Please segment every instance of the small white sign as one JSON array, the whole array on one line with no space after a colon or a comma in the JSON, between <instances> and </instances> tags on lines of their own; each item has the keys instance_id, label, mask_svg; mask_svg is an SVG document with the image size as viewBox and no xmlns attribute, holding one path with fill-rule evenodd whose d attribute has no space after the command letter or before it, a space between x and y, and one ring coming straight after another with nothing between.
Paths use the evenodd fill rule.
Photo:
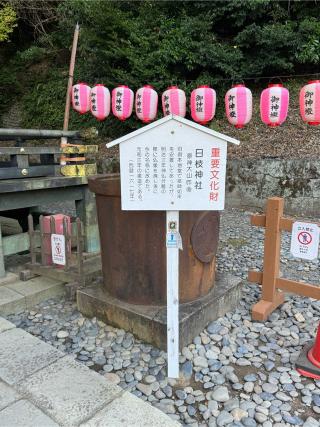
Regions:
<instances>
[{"instance_id":1,"label":"small white sign","mask_svg":"<svg viewBox=\"0 0 320 427\"><path fill-rule=\"evenodd\" d=\"M293 256L296 257L309 260L312 260L318 257L319 241L319 228L316 224L300 222L294 222L292 229L291 242L291 246L290 250Z\"/></svg>"},{"instance_id":2,"label":"small white sign","mask_svg":"<svg viewBox=\"0 0 320 427\"><path fill-rule=\"evenodd\" d=\"M177 124L172 123L173 135L164 133L162 137L159 129L159 138L151 138L148 133L142 134L133 142L125 142L120 145L121 185L121 201L123 210L224 210L226 165L227 143L212 136L199 134L199 132L189 128L179 128Z\"/></svg>"},{"instance_id":3,"label":"small white sign","mask_svg":"<svg viewBox=\"0 0 320 427\"><path fill-rule=\"evenodd\" d=\"M179 249L182 250L182 240L179 231L179 211L197 211L224 210L226 171L227 142L239 144L239 141L180 117L169 115L111 143L107 144L108 148L120 144L121 202L122 210L131 211L166 211L167 226L166 230L167 264L167 340L168 376L172 378L179 378Z\"/></svg>"},{"instance_id":4,"label":"small white sign","mask_svg":"<svg viewBox=\"0 0 320 427\"><path fill-rule=\"evenodd\" d=\"M55 264L62 265L66 265L65 243L65 236L60 234L51 234L51 242L52 262Z\"/></svg>"}]
</instances>

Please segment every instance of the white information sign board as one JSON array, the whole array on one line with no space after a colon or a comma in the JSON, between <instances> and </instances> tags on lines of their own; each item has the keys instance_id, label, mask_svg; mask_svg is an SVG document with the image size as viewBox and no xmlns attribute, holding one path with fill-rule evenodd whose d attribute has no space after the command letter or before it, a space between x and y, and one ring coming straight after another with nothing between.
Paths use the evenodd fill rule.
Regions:
<instances>
[{"instance_id":1,"label":"white information sign board","mask_svg":"<svg viewBox=\"0 0 320 427\"><path fill-rule=\"evenodd\" d=\"M293 256L296 257L309 260L312 260L318 257L319 241L319 228L316 224L300 222L294 222L292 229L291 242L291 246L290 250Z\"/></svg>"},{"instance_id":2,"label":"white information sign board","mask_svg":"<svg viewBox=\"0 0 320 427\"><path fill-rule=\"evenodd\" d=\"M139 141L120 145L121 183L121 201L123 210L222 210L224 206L226 160L227 144L223 141L204 135L201 140L201 136L194 139L187 135L176 141L176 138L169 139L152 140L146 135L141 135Z\"/></svg>"},{"instance_id":3,"label":"white information sign board","mask_svg":"<svg viewBox=\"0 0 320 427\"><path fill-rule=\"evenodd\" d=\"M167 333L168 377L179 378L179 250L183 250L183 243L179 231L179 210L197 211L224 210L227 143L240 144L237 140L180 117L174 116L167 116L161 119L108 144L108 148L120 144L121 200L122 209L139 211L144 210L157 210L166 211L166 222L165 235L167 251Z\"/></svg>"},{"instance_id":4,"label":"white information sign board","mask_svg":"<svg viewBox=\"0 0 320 427\"><path fill-rule=\"evenodd\" d=\"M55 264L62 265L66 265L65 243L65 236L60 234L51 234L51 244L52 262Z\"/></svg>"}]
</instances>

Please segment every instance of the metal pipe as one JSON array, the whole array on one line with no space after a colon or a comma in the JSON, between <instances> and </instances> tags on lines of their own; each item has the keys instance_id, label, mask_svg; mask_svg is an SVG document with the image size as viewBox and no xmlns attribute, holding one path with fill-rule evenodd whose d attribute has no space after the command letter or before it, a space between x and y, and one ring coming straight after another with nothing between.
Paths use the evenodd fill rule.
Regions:
<instances>
[{"instance_id":1,"label":"metal pipe","mask_svg":"<svg viewBox=\"0 0 320 427\"><path fill-rule=\"evenodd\" d=\"M0 139L5 136L5 140L8 140L8 137L12 137L13 139L17 138L28 139L51 139L64 137L73 138L81 138L80 132L78 131L49 130L35 129L18 129L4 128L0 128Z\"/></svg>"}]
</instances>

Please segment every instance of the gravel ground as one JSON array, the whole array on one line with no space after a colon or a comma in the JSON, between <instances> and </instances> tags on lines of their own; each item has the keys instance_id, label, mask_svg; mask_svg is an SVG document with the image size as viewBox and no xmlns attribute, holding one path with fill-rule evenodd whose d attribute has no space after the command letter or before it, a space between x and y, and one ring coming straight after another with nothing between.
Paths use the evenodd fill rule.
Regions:
<instances>
[{"instance_id":1,"label":"gravel ground","mask_svg":"<svg viewBox=\"0 0 320 427\"><path fill-rule=\"evenodd\" d=\"M303 345L315 336L320 317L320 301L294 296L288 296L284 305L273 313L265 323L252 322L249 309L259 298L259 288L246 282L248 268L261 269L263 246L263 230L249 225L249 213L231 209L222 215L218 270L231 272L243 278L243 297L237 309L212 323L187 347L183 348L180 358L181 378L180 383L166 378L166 353L140 341L123 330L111 327L95 319L86 319L78 312L75 303L62 299L45 301L32 311L8 317L11 322L68 353L73 353L77 359L134 394L156 406L184 425L193 426L274 426L278 427L296 425L311 427L320 426L320 382L301 377L294 369L294 363ZM318 262L302 262L289 255L289 234L283 234L283 243L281 251L281 268L283 276L315 283L319 282Z\"/></svg>"},{"instance_id":2,"label":"gravel ground","mask_svg":"<svg viewBox=\"0 0 320 427\"><path fill-rule=\"evenodd\" d=\"M248 269L262 270L263 254L264 228L260 227L254 227L250 225L250 213L240 211L235 209L224 211L221 216L220 237L220 243L218 255L218 271L230 271L235 275L240 276L245 280L247 277ZM319 259L311 261L306 261L293 257L290 253L290 245L291 235L287 232L282 232L282 239L280 265L280 270L283 276L287 278L320 285L319 266ZM320 218L309 218L310 221L320 222Z\"/></svg>"}]
</instances>

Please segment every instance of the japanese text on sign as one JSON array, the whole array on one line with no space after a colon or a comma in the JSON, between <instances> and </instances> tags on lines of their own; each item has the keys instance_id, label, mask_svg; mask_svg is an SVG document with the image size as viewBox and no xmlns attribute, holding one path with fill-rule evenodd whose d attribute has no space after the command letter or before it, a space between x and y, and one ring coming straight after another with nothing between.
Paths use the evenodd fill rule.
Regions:
<instances>
[{"instance_id":1,"label":"japanese text on sign","mask_svg":"<svg viewBox=\"0 0 320 427\"><path fill-rule=\"evenodd\" d=\"M66 264L65 243L65 236L60 234L51 234L51 242L52 262L55 264L61 265L65 265Z\"/></svg>"},{"instance_id":2,"label":"japanese text on sign","mask_svg":"<svg viewBox=\"0 0 320 427\"><path fill-rule=\"evenodd\" d=\"M117 91L116 94L116 105L115 107L116 111L121 112L122 112L123 104L123 95L121 91Z\"/></svg>"},{"instance_id":3,"label":"japanese text on sign","mask_svg":"<svg viewBox=\"0 0 320 427\"><path fill-rule=\"evenodd\" d=\"M204 103L203 102L204 96L202 95L197 95L196 98L196 111L199 112L203 112L203 107Z\"/></svg>"},{"instance_id":4,"label":"japanese text on sign","mask_svg":"<svg viewBox=\"0 0 320 427\"><path fill-rule=\"evenodd\" d=\"M74 104L75 106L79 106L80 105L79 98L79 89L76 87L73 88L74 95L73 97L75 101Z\"/></svg>"},{"instance_id":5,"label":"japanese text on sign","mask_svg":"<svg viewBox=\"0 0 320 427\"><path fill-rule=\"evenodd\" d=\"M142 96L141 94L137 94L137 101L136 103L137 113L142 113L142 107L141 109L142 101Z\"/></svg>"},{"instance_id":6,"label":"japanese text on sign","mask_svg":"<svg viewBox=\"0 0 320 427\"><path fill-rule=\"evenodd\" d=\"M122 209L127 210L216 210L224 209L225 170L226 164L226 144L217 141L212 143L204 142L187 142L183 144L170 144L162 143L153 145L149 143L125 144L120 147L121 165L121 181Z\"/></svg>"},{"instance_id":7,"label":"japanese text on sign","mask_svg":"<svg viewBox=\"0 0 320 427\"><path fill-rule=\"evenodd\" d=\"M291 248L290 250L293 256L304 259L312 260L318 257L319 239L319 227L315 224L309 223L295 222L292 229L291 244Z\"/></svg>"},{"instance_id":8,"label":"japanese text on sign","mask_svg":"<svg viewBox=\"0 0 320 427\"><path fill-rule=\"evenodd\" d=\"M228 96L229 108L229 116L232 118L236 118L236 108L235 99L235 95L230 95Z\"/></svg>"},{"instance_id":9,"label":"japanese text on sign","mask_svg":"<svg viewBox=\"0 0 320 427\"><path fill-rule=\"evenodd\" d=\"M278 96L271 96L270 103L270 116L273 117L277 118L279 115L280 101L280 97Z\"/></svg>"},{"instance_id":10,"label":"japanese text on sign","mask_svg":"<svg viewBox=\"0 0 320 427\"><path fill-rule=\"evenodd\" d=\"M96 111L97 110L96 101L96 93L92 92L91 92L91 107L92 111Z\"/></svg>"},{"instance_id":11,"label":"japanese text on sign","mask_svg":"<svg viewBox=\"0 0 320 427\"><path fill-rule=\"evenodd\" d=\"M314 92L309 90L310 91L306 91L304 95L305 101L304 100L305 106L305 114L308 115L313 115L314 113Z\"/></svg>"}]
</instances>

